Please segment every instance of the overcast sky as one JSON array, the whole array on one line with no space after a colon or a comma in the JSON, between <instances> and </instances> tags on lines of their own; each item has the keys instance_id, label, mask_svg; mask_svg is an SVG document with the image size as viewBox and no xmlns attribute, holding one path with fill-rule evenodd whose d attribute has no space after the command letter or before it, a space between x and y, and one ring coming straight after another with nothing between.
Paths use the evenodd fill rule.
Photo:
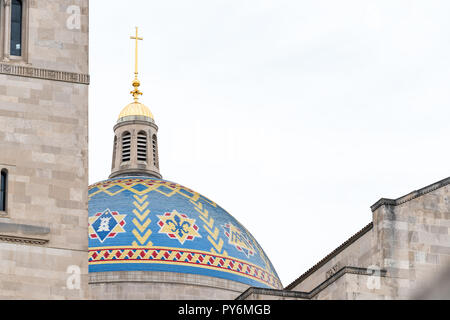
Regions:
<instances>
[{"instance_id":1,"label":"overcast sky","mask_svg":"<svg viewBox=\"0 0 450 320\"><path fill-rule=\"evenodd\" d=\"M140 69L144 104L151 108L159 128L160 160L162 177L195 190L214 200L247 227L265 250L278 272L283 284L287 285L373 220L369 207L382 197L396 198L450 176L449 120L450 116L450 1L368 1L329 0L292 1L244 0L90 1L90 184L105 179L110 175L113 140L113 127L122 108L133 100L129 94L134 70L134 43L129 39L138 25L142 33Z\"/></svg>"}]
</instances>

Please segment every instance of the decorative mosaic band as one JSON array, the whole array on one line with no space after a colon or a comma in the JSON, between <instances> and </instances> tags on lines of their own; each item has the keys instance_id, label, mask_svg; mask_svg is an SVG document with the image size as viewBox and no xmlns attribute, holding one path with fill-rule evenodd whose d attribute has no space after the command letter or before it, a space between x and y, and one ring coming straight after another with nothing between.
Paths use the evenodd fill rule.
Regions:
<instances>
[{"instance_id":1,"label":"decorative mosaic band","mask_svg":"<svg viewBox=\"0 0 450 320\"><path fill-rule=\"evenodd\" d=\"M36 68L27 66L21 66L17 65L5 64L0 63L0 74L29 77L34 78L49 80L68 82L75 83L84 84L89 85L90 81L90 76L86 74L73 73L69 72L57 71L45 69Z\"/></svg>"},{"instance_id":2,"label":"decorative mosaic band","mask_svg":"<svg viewBox=\"0 0 450 320\"><path fill-rule=\"evenodd\" d=\"M160 263L205 268L223 271L242 276L264 283L269 286L275 288L279 287L278 280L273 275L262 269L249 263L235 259L191 250L187 251L176 249L152 248L110 248L106 249L95 249L89 251L89 264L134 263Z\"/></svg>"},{"instance_id":3,"label":"decorative mosaic band","mask_svg":"<svg viewBox=\"0 0 450 320\"><path fill-rule=\"evenodd\" d=\"M132 178L128 179L122 179L100 182L89 187L89 199L100 193L104 193L112 197L118 195L118 194L127 190L139 196L144 196L148 193L154 191L166 196L167 197L171 197L177 194L182 196L192 201L197 201L200 199L208 203L214 207L218 207L216 203L202 195L190 189L172 182L154 179L141 179Z\"/></svg>"}]
</instances>

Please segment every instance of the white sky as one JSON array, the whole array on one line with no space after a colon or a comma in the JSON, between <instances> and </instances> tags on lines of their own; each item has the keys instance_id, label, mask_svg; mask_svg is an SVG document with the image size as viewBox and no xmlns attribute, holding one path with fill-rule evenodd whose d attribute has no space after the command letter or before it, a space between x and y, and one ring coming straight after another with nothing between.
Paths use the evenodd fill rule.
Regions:
<instances>
[{"instance_id":1,"label":"white sky","mask_svg":"<svg viewBox=\"0 0 450 320\"><path fill-rule=\"evenodd\" d=\"M287 285L371 221L370 206L382 197L395 198L450 176L449 120L450 116L450 1L372 1L326 0L294 1L244 0L98 1L90 1L90 74L90 183L106 179L110 173L113 141L113 127L122 108L132 100L129 94L134 71L133 42L129 39L138 25L142 33L140 69L144 103L152 110L159 126L160 162L164 178L189 187L216 201L249 229L265 250L278 272L283 284Z\"/></svg>"}]
</instances>

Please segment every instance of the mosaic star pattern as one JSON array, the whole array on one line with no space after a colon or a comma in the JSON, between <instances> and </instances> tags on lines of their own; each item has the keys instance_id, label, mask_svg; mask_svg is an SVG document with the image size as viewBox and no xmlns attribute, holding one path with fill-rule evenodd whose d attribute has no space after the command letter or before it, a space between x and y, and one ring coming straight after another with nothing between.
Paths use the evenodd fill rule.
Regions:
<instances>
[{"instance_id":1,"label":"mosaic star pattern","mask_svg":"<svg viewBox=\"0 0 450 320\"><path fill-rule=\"evenodd\" d=\"M182 244L184 244L186 240L192 241L197 237L201 237L198 232L199 228L195 223L195 219L189 219L187 215L183 214L179 214L175 209L172 213L166 213L162 216L158 216L159 220L158 224L161 228L159 233L163 233L168 235L171 239L176 239Z\"/></svg>"},{"instance_id":2,"label":"mosaic star pattern","mask_svg":"<svg viewBox=\"0 0 450 320\"><path fill-rule=\"evenodd\" d=\"M107 180L90 186L89 191L89 251L89 272L126 271L159 271L198 274L241 282L253 286L269 288L281 288L281 283L272 265L262 249L256 241L240 223L214 202L193 190L172 182L154 178L128 177Z\"/></svg>"},{"instance_id":3,"label":"mosaic star pattern","mask_svg":"<svg viewBox=\"0 0 450 320\"><path fill-rule=\"evenodd\" d=\"M238 250L243 253L248 257L252 256L255 254L255 250L251 244L251 242L244 233L243 233L236 227L231 223L228 223L223 226L226 235L228 239L228 243L232 245Z\"/></svg>"},{"instance_id":4,"label":"mosaic star pattern","mask_svg":"<svg viewBox=\"0 0 450 320\"><path fill-rule=\"evenodd\" d=\"M117 212L111 212L108 208L103 212L98 212L93 216L89 218L89 235L90 239L96 239L103 243L107 238L113 238L119 233L126 232L123 228L125 224L125 215L121 215Z\"/></svg>"}]
</instances>

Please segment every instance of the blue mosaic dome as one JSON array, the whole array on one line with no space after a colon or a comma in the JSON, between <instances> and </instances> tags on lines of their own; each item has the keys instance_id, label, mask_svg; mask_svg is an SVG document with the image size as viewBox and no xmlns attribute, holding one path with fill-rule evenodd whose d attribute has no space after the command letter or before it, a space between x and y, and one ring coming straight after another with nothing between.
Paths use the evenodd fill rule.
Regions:
<instances>
[{"instance_id":1,"label":"blue mosaic dome","mask_svg":"<svg viewBox=\"0 0 450 320\"><path fill-rule=\"evenodd\" d=\"M281 283L270 261L255 239L239 222L213 201L190 189L169 181L147 177L123 177L103 181L89 187L89 272L130 271L152 271L197 274L237 281L251 286L267 288L282 288Z\"/></svg>"}]
</instances>

